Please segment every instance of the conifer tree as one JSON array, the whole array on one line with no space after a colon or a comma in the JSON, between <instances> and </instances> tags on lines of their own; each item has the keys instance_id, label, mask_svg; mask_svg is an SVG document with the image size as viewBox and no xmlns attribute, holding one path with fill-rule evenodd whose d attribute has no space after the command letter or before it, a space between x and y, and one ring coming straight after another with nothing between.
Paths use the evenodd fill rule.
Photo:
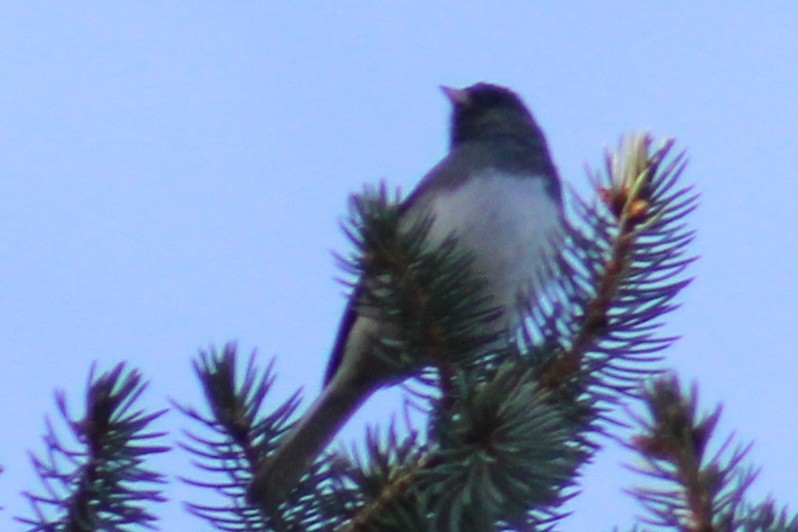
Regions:
<instances>
[{"instance_id":1,"label":"conifer tree","mask_svg":"<svg viewBox=\"0 0 798 532\"><path fill-rule=\"evenodd\" d=\"M656 147L648 135L636 134L607 156L602 170L590 173L594 196L585 200L572 192L568 197L569 231L559 257L549 265L545 289L513 341L503 342L491 326L496 314L469 271L470 258L453 242L431 251L423 245L429 223L407 232L399 231L399 198L382 186L353 197L346 231L356 250L341 261L351 277L367 279L360 306L390 317L394 335L381 339L374 355L413 371L405 385L414 405L425 413L423 420L403 430L394 425L367 430L362 453L328 452L319 457L297 488L275 509L248 506L244 494L258 462L269 455L300 414L299 393L283 399L272 397L276 361L261 369L253 353L243 365L234 343L200 353L193 365L208 403L200 407L173 402L188 424L179 446L193 456L197 470L186 482L215 493L215 504L186 503L187 510L218 530L490 531L558 529L570 499L579 495L579 475L607 438L617 436L618 424L631 423L637 433L625 443L640 457L641 486L630 490L644 508L639 527L689 531L798 530L798 517L770 500L755 502L745 498L756 472L744 463L749 446L734 446L730 440L708 456L720 410L701 415L695 386L686 391L668 368L662 354L676 340L660 333L664 318L678 307L676 297L690 282L692 230L688 214L697 206L697 194L681 182L686 160L670 140ZM32 457L43 486L26 494L33 514L19 519L30 530L128 530L154 528L165 475L147 468L150 455L166 452L165 435L151 427L163 412L138 411L135 404L147 386L138 372L120 365L105 374L90 374L84 414L74 419L60 394L56 400L73 442L67 444L49 420L45 455ZM647 414L626 415L634 404L643 406Z\"/></svg>"}]
</instances>

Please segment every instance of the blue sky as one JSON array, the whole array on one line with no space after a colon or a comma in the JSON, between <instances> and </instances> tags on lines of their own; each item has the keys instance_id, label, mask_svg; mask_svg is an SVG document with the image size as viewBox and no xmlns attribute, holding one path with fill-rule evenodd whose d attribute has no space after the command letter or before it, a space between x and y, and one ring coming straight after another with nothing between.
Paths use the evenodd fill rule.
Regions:
<instances>
[{"instance_id":1,"label":"blue sky","mask_svg":"<svg viewBox=\"0 0 798 532\"><path fill-rule=\"evenodd\" d=\"M692 250L702 258L691 271L698 279L682 296L683 307L668 318L665 333L684 336L666 355L684 380L698 380L705 407L724 402L722 430L756 442L749 458L763 469L752 495L769 494L796 509L795 450L798 446L798 374L793 335L798 328L796 139L798 135L798 5L788 2L507 2L486 7L477 2L405 2L384 6L337 3L218 2L171 3L4 2L0 24L0 333L3 436L0 440L0 528L27 509L17 491L36 487L26 452L40 449L45 413L54 413L53 389L66 389L76 410L91 360L108 369L122 359L141 369L152 383L145 403L160 408L168 396L197 404L200 392L189 370L196 350L235 339L244 352L257 348L262 361L278 356L278 398L303 385L310 397L316 394L344 301L331 251L349 249L338 226L349 194L381 178L408 191L445 152L448 106L437 85L464 86L483 79L510 86L523 96L544 129L564 180L586 192L585 165L599 166L603 149L630 130L643 129L675 138L691 153L686 179L702 193L701 207L689 220L700 232ZM639 507L620 490L636 480L618 465L629 457L609 447L585 473L585 493L570 506L575 513L562 527L568 530L609 530L613 524L628 525ZM185 514L177 502L193 494L175 481L166 493L174 500L162 510L164 530L205 528ZM188 472L188 457L177 452L155 464L174 476ZM377 397L357 420L385 420L386 397ZM170 413L160 427L177 430L183 420ZM343 435L351 440L359 433L357 423Z\"/></svg>"}]
</instances>

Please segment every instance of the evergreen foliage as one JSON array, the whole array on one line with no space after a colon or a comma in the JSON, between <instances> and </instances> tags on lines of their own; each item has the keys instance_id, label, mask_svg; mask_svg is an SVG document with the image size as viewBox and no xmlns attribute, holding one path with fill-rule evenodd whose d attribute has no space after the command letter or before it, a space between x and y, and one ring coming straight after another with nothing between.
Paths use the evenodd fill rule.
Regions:
<instances>
[{"instance_id":1,"label":"evergreen foliage","mask_svg":"<svg viewBox=\"0 0 798 532\"><path fill-rule=\"evenodd\" d=\"M745 499L746 491L756 478L756 471L742 463L752 444L732 447L732 436L727 437L712 456L708 456L708 450L715 429L721 413L719 406L709 415L698 415L698 393L695 384L689 393L684 393L676 376L668 375L652 382L645 391L644 400L649 412L647 419L635 416L642 432L628 443L630 448L643 458L643 465L632 468L652 479L654 483L631 491L643 505L648 514L644 522L669 530L697 530L798 531L798 515L789 515L786 509L778 510L771 499L754 505Z\"/></svg>"},{"instance_id":2,"label":"evergreen foliage","mask_svg":"<svg viewBox=\"0 0 798 532\"><path fill-rule=\"evenodd\" d=\"M58 392L56 396L59 413L75 441L72 447L65 444L48 418L45 440L47 452L43 458L32 455L32 461L46 494L25 493L35 514L30 518L17 518L20 522L30 526L27 530L45 531L126 530L130 527L152 528L156 518L150 503L164 502L158 486L164 483L164 475L144 467L145 461L151 455L166 452L169 448L149 442L162 438L165 432L150 432L150 426L165 410L149 413L133 408L146 387L139 373L120 364L113 369L95 378L93 367L89 377L84 416L76 420L69 414L65 394Z\"/></svg>"},{"instance_id":3,"label":"evergreen foliage","mask_svg":"<svg viewBox=\"0 0 798 532\"><path fill-rule=\"evenodd\" d=\"M641 525L688 531L798 530L798 518L771 500L752 504L744 496L756 473L742 464L748 447L728 451L728 440L712 457L707 454L720 411L699 417L696 391L684 394L676 378L664 373L662 352L676 340L659 333L666 315L677 307L676 296L689 284L690 244L694 234L686 219L697 204L697 194L680 182L686 159L668 140L655 148L648 135L632 135L591 177L596 196L588 200L570 193L567 239L559 256L548 265L547 279L521 330L508 343L508 331L497 331L498 312L482 294L483 282L470 274L471 258L451 240L431 251L424 244L431 220L423 220L411 228L401 227L400 200L383 186L353 197L345 230L356 250L341 260L362 313L376 313L387 326L374 355L395 366L397 383L406 379L415 404L427 414L422 426L369 428L361 452L327 453L321 456L286 500L275 507L259 508L246 504L245 491L259 461L270 454L297 419L298 392L280 403L270 395L275 376L273 361L262 371L252 354L242 368L235 344L202 352L193 365L208 404L201 408L172 403L191 423L179 446L193 456L196 472L184 482L215 493L216 504L187 503L187 509L217 530L282 530L435 531L546 530L558 528L569 500L578 494L580 474L607 435L613 436L629 403L643 403L649 416L630 416L640 432L627 446L642 458L638 469L652 483L631 491L646 511ZM158 490L148 486L164 479L143 467L143 459L167 448L145 443L164 434L149 432L149 424L164 412L131 411L144 387L137 372L119 367L97 379L90 377L86 417L72 422L60 394L59 409L83 449L67 450L48 422L47 459L33 458L48 495L29 495L35 518L20 519L34 530L115 530L152 526L155 516L141 504L162 500Z\"/></svg>"}]
</instances>

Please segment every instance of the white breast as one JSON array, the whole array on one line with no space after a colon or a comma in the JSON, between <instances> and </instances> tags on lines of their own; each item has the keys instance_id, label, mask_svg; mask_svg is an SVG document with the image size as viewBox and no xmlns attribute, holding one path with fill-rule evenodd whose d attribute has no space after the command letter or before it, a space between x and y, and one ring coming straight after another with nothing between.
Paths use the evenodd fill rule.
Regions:
<instances>
[{"instance_id":1,"label":"white breast","mask_svg":"<svg viewBox=\"0 0 798 532\"><path fill-rule=\"evenodd\" d=\"M453 233L460 243L467 246L475 258L475 273L488 281L491 293L497 304L508 310L514 310L520 305L533 299L544 256L551 254L562 229L562 221L559 206L550 196L547 187L547 178L536 176L509 176L492 169L480 176L475 176L458 188L438 191L435 198L428 204L434 216L434 222L429 236L431 244L438 244Z\"/></svg>"}]
</instances>

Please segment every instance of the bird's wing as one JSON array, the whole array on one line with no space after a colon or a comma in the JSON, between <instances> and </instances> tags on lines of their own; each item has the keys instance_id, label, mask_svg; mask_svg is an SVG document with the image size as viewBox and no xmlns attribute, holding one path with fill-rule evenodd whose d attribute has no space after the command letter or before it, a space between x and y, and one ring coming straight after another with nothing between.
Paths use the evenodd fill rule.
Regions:
<instances>
[{"instance_id":1,"label":"bird's wing","mask_svg":"<svg viewBox=\"0 0 798 532\"><path fill-rule=\"evenodd\" d=\"M357 304L360 298L362 291L362 283L359 282L353 291L350 297L340 323L333 349L328 361L323 383L325 388L331 382L342 362L349 335L357 318Z\"/></svg>"},{"instance_id":2,"label":"bird's wing","mask_svg":"<svg viewBox=\"0 0 798 532\"><path fill-rule=\"evenodd\" d=\"M425 202L431 197L426 193L437 189L454 188L462 184L462 176L468 174L469 168L481 163L480 158L481 151L472 149L472 146L467 145L454 150L438 164L428 172L418 185L402 203L400 211L404 217L409 211L418 212L426 207ZM327 366L324 379L324 387L328 386L341 365L350 333L357 319L357 304L363 290L362 281L359 281L352 293L339 326L335 342Z\"/></svg>"}]
</instances>

